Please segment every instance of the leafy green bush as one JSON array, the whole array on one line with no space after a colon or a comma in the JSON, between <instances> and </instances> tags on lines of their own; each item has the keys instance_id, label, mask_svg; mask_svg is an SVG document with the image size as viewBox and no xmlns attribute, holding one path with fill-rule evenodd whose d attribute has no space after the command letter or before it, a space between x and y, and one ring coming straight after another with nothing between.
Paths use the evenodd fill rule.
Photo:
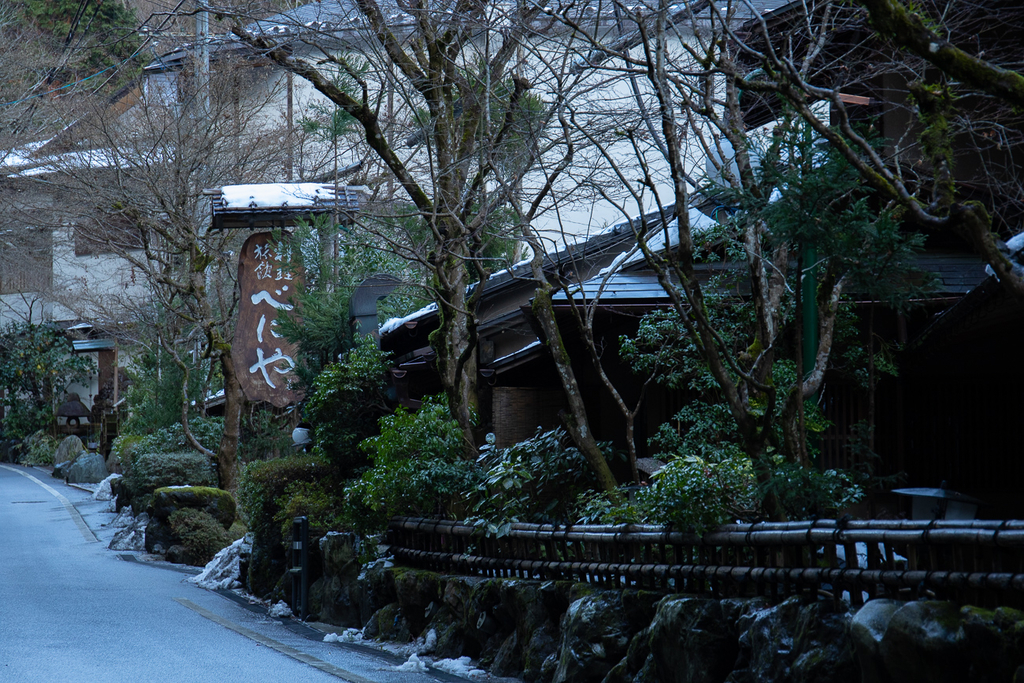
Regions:
<instances>
[{"instance_id":1,"label":"leafy green bush","mask_svg":"<svg viewBox=\"0 0 1024 683\"><path fill-rule=\"evenodd\" d=\"M164 349L152 340L150 344L143 344L141 353L133 357L126 369L130 383L125 395L128 416L122 427L124 433L144 435L179 423L181 419L184 372ZM208 391L207 379L210 374L210 360L201 358L195 360L187 353L180 357L189 367L188 398L196 406Z\"/></svg>"},{"instance_id":2,"label":"leafy green bush","mask_svg":"<svg viewBox=\"0 0 1024 683\"><path fill-rule=\"evenodd\" d=\"M860 501L864 496L864 485L871 479L867 474L851 471L830 470L820 471L788 462L781 456L771 458L772 472L763 491L774 493L790 519L808 519L818 517L836 517L840 511Z\"/></svg>"},{"instance_id":3,"label":"leafy green bush","mask_svg":"<svg viewBox=\"0 0 1024 683\"><path fill-rule=\"evenodd\" d=\"M185 485L217 487L217 476L212 464L206 456L195 451L183 451L174 453L158 452L146 452L134 454L131 461L131 467L127 469L122 480L121 489L137 511L142 509L143 498L153 493L156 489L168 486L181 486Z\"/></svg>"},{"instance_id":4,"label":"leafy green bush","mask_svg":"<svg viewBox=\"0 0 1024 683\"><path fill-rule=\"evenodd\" d=\"M25 439L20 462L26 465L53 465L55 453L60 442L54 437L43 431L38 431Z\"/></svg>"},{"instance_id":5,"label":"leafy green bush","mask_svg":"<svg viewBox=\"0 0 1024 683\"><path fill-rule=\"evenodd\" d=\"M346 516L356 531L370 533L383 530L391 516L399 515L462 517L471 509L471 496L481 481L480 469L476 464L463 459L462 433L441 397L428 397L414 414L400 407L394 414L380 419L381 434L363 441L360 447L369 454L374 466L364 473L361 479L348 488L346 495L347 507Z\"/></svg>"},{"instance_id":6,"label":"leafy green bush","mask_svg":"<svg viewBox=\"0 0 1024 683\"><path fill-rule=\"evenodd\" d=\"M651 484L612 496L604 492L585 493L578 498L576 512L579 522L608 524L633 523L670 524L683 529L702 533L721 524L739 520L749 520L759 516L759 491L753 469L745 456L737 455L715 461L693 456L677 457L656 473Z\"/></svg>"},{"instance_id":7,"label":"leafy green bush","mask_svg":"<svg viewBox=\"0 0 1024 683\"><path fill-rule=\"evenodd\" d=\"M347 489L345 519L354 531L364 534L379 533L385 529L390 518L397 515L459 519L464 518L471 509L475 490L482 480L480 470L474 463L463 460L421 459L410 458L382 463L369 470Z\"/></svg>"},{"instance_id":8,"label":"leafy green bush","mask_svg":"<svg viewBox=\"0 0 1024 683\"><path fill-rule=\"evenodd\" d=\"M86 381L94 366L93 361L87 357L74 354L71 342L62 331L49 325L9 324L0 331L0 404L3 408L2 429L7 438L21 438L54 424L54 403L62 398L63 393L70 384Z\"/></svg>"},{"instance_id":9,"label":"leafy green bush","mask_svg":"<svg viewBox=\"0 0 1024 683\"><path fill-rule=\"evenodd\" d=\"M382 417L379 421L380 435L363 440L360 446L376 464L392 462L413 457L451 461L462 456L462 433L456 421L452 419L443 396L426 397L418 410L412 413L403 407L398 407L393 414Z\"/></svg>"},{"instance_id":10,"label":"leafy green bush","mask_svg":"<svg viewBox=\"0 0 1024 683\"><path fill-rule=\"evenodd\" d=\"M371 338L367 337L354 348L349 351L344 361L328 365L315 379L312 392L304 408L305 417L311 422L315 453L337 464L347 473L366 464L366 457L359 447L361 441L378 433L378 420L389 411L386 399L386 354L379 351Z\"/></svg>"},{"instance_id":11,"label":"leafy green bush","mask_svg":"<svg viewBox=\"0 0 1024 683\"><path fill-rule=\"evenodd\" d=\"M115 439L111 445L111 455L117 463L121 465L123 474L130 471L132 456L142 436L131 434L122 434Z\"/></svg>"},{"instance_id":12,"label":"leafy green bush","mask_svg":"<svg viewBox=\"0 0 1024 683\"><path fill-rule=\"evenodd\" d=\"M736 455L716 461L690 456L676 458L656 473L650 486L641 488L636 495L636 503L649 522L673 525L702 532L721 524L739 519L749 519L758 514L760 500L753 469L747 457Z\"/></svg>"},{"instance_id":13,"label":"leafy green bush","mask_svg":"<svg viewBox=\"0 0 1024 683\"><path fill-rule=\"evenodd\" d=\"M293 446L291 432L290 417L286 414L276 414L273 410L260 406L247 415L243 415L240 426L241 432L238 447L238 460L243 463L270 459L291 453Z\"/></svg>"},{"instance_id":14,"label":"leafy green bush","mask_svg":"<svg viewBox=\"0 0 1024 683\"><path fill-rule=\"evenodd\" d=\"M173 512L167 520L172 530L181 540L185 548L189 564L200 566L209 562L215 554L232 542L230 534L209 512L195 508L183 508Z\"/></svg>"},{"instance_id":15,"label":"leafy green bush","mask_svg":"<svg viewBox=\"0 0 1024 683\"><path fill-rule=\"evenodd\" d=\"M187 440L180 422L159 429L149 434L142 436L134 445L132 449L133 453L156 453L160 452L169 453L192 449L191 445ZM189 428L196 440L207 449L214 452L218 449L223 431L223 418L210 418L194 417L189 420Z\"/></svg>"},{"instance_id":16,"label":"leafy green bush","mask_svg":"<svg viewBox=\"0 0 1024 683\"><path fill-rule=\"evenodd\" d=\"M253 536L253 544L247 580L249 590L260 596L270 595L278 588L287 566L287 558L283 542L288 535L281 532L288 506L288 488L297 493L304 492L295 486L296 482L327 487L337 479L336 470L328 461L315 456L301 455L271 460L251 462L243 468L238 489L238 503ZM311 536L311 567L317 562L318 547ZM296 501L294 512L301 501ZM307 496L314 497L306 491Z\"/></svg>"},{"instance_id":17,"label":"leafy green bush","mask_svg":"<svg viewBox=\"0 0 1024 683\"><path fill-rule=\"evenodd\" d=\"M285 493L276 500L277 510L273 518L280 524L282 538L289 538L294 518L302 516L308 519L310 539L320 538L330 531L350 528L343 513L344 502L330 481L293 481L286 486Z\"/></svg>"},{"instance_id":18,"label":"leafy green bush","mask_svg":"<svg viewBox=\"0 0 1024 683\"><path fill-rule=\"evenodd\" d=\"M547 522L564 523L571 520L573 507L578 495L596 485L596 479L585 457L576 447L571 445L565 432L561 428L546 432L539 429L533 437L507 448L495 450L485 446L478 462L485 470L477 512L492 525L516 521ZM608 457L612 456L610 444L600 444Z\"/></svg>"},{"instance_id":19,"label":"leafy green bush","mask_svg":"<svg viewBox=\"0 0 1024 683\"><path fill-rule=\"evenodd\" d=\"M238 501L250 530L259 537L277 537L280 529L278 521L282 498L287 495L288 488L296 482L317 483L335 481L335 471L331 464L318 456L300 455L265 461L255 461L243 467L238 490Z\"/></svg>"}]
</instances>

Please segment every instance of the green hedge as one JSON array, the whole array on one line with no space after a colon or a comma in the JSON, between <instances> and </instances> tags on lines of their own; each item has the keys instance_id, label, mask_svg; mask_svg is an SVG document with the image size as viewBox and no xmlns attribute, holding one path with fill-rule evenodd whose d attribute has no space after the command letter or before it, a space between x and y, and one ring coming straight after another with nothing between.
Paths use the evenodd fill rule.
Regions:
<instances>
[{"instance_id":1,"label":"green hedge","mask_svg":"<svg viewBox=\"0 0 1024 683\"><path fill-rule=\"evenodd\" d=\"M271 595L279 588L287 563L282 526L283 509L287 509L289 514L301 512L287 503L298 494L308 495L310 488L332 488L337 480L335 467L322 458L303 455L250 463L243 468L238 491L238 501L253 538L253 546L250 559L248 585L250 591L261 597ZM309 546L311 567L319 568L318 547L314 540L318 525L314 523Z\"/></svg>"}]
</instances>

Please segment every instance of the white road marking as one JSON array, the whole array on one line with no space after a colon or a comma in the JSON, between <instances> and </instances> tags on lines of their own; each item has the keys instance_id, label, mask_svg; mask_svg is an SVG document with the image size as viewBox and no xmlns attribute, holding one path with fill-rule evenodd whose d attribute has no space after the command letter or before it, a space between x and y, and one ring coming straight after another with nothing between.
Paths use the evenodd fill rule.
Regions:
<instances>
[{"instance_id":1,"label":"white road marking","mask_svg":"<svg viewBox=\"0 0 1024 683\"><path fill-rule=\"evenodd\" d=\"M88 526L78 511L70 501L55 489L28 473L20 469L7 465L0 464L0 467L22 475L33 481L58 499L63 505L70 515L72 519L87 542L99 542L99 540Z\"/></svg>"}]
</instances>

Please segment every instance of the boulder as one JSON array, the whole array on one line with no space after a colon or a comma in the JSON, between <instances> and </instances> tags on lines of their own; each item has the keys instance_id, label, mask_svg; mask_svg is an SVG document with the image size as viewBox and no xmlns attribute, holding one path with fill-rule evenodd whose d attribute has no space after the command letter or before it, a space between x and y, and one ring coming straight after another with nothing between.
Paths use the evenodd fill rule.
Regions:
<instances>
[{"instance_id":1,"label":"boulder","mask_svg":"<svg viewBox=\"0 0 1024 683\"><path fill-rule=\"evenodd\" d=\"M166 551L164 560L173 564L191 564L191 559L185 547L179 544L176 544L169 547Z\"/></svg>"},{"instance_id":2,"label":"boulder","mask_svg":"<svg viewBox=\"0 0 1024 683\"><path fill-rule=\"evenodd\" d=\"M410 630L415 634L419 634L426 626L436 609L440 606L441 598L439 577L436 573L422 570L401 568L396 567L392 570L394 577L394 582L397 601L408 623Z\"/></svg>"},{"instance_id":3,"label":"boulder","mask_svg":"<svg viewBox=\"0 0 1024 683\"><path fill-rule=\"evenodd\" d=\"M968 680L968 667L964 649L959 609L954 603L938 601L907 602L893 614L884 635L880 647L885 666L892 679L901 683L936 683Z\"/></svg>"},{"instance_id":4,"label":"boulder","mask_svg":"<svg viewBox=\"0 0 1024 683\"><path fill-rule=\"evenodd\" d=\"M149 511L153 518L165 523L176 510L187 508L204 510L212 516L226 529L230 529L236 515L236 503L230 493L221 489L201 486L176 486L159 488L154 491Z\"/></svg>"},{"instance_id":5,"label":"boulder","mask_svg":"<svg viewBox=\"0 0 1024 683\"><path fill-rule=\"evenodd\" d=\"M85 445L78 436L72 435L65 438L59 445L54 455L54 465L72 461L80 455L85 449Z\"/></svg>"},{"instance_id":6,"label":"boulder","mask_svg":"<svg viewBox=\"0 0 1024 683\"><path fill-rule=\"evenodd\" d=\"M317 593L320 602L319 619L323 622L353 628L360 628L364 624L361 615L361 593L358 580L362 567L359 561L360 541L355 534L329 532L320 541L324 575L311 588L311 595Z\"/></svg>"},{"instance_id":7,"label":"boulder","mask_svg":"<svg viewBox=\"0 0 1024 683\"><path fill-rule=\"evenodd\" d=\"M895 600L880 599L869 601L862 606L851 619L849 632L861 670L863 683L892 683L882 660L881 643L892 617L905 603Z\"/></svg>"},{"instance_id":8,"label":"boulder","mask_svg":"<svg viewBox=\"0 0 1024 683\"><path fill-rule=\"evenodd\" d=\"M436 634L431 653L438 659L457 659L465 654L466 647L465 630L461 621L456 618L447 606L443 606L434 613L425 631L428 635L431 630ZM451 583L457 583L460 577L456 577Z\"/></svg>"},{"instance_id":9,"label":"boulder","mask_svg":"<svg viewBox=\"0 0 1024 683\"><path fill-rule=\"evenodd\" d=\"M623 610L619 593L612 591L596 591L571 603L562 619L557 665L553 679L554 683L581 683L593 681L601 681L626 654L632 635Z\"/></svg>"},{"instance_id":10,"label":"boulder","mask_svg":"<svg viewBox=\"0 0 1024 683\"><path fill-rule=\"evenodd\" d=\"M72 463L69 461L65 461L54 466L54 468L51 474L52 477L60 479L66 479L67 473Z\"/></svg>"},{"instance_id":11,"label":"boulder","mask_svg":"<svg viewBox=\"0 0 1024 683\"><path fill-rule=\"evenodd\" d=\"M558 622L568 607L570 586L567 582L548 581L541 584L517 581L507 583L501 594L506 610L513 618L516 637L513 658L507 661L515 662L524 680L531 682L540 678L544 661L557 651L559 635Z\"/></svg>"},{"instance_id":12,"label":"boulder","mask_svg":"<svg viewBox=\"0 0 1024 683\"><path fill-rule=\"evenodd\" d=\"M835 602L819 600L801 607L797 622L791 671L793 683L814 683L827 680L831 683L858 683L861 679L860 669L855 656L855 649L849 634L851 615L846 609L837 609Z\"/></svg>"},{"instance_id":13,"label":"boulder","mask_svg":"<svg viewBox=\"0 0 1024 683\"><path fill-rule=\"evenodd\" d=\"M639 642L634 646L634 667L644 662L639 661L644 652L650 652L658 679L668 682L707 683L724 680L735 664L739 650L736 631L736 618L730 602L678 595L664 598L660 603L648 630L647 643Z\"/></svg>"},{"instance_id":14,"label":"boulder","mask_svg":"<svg viewBox=\"0 0 1024 683\"><path fill-rule=\"evenodd\" d=\"M86 484L99 484L109 475L103 455L93 452L84 452L76 458L68 469L66 478L69 483Z\"/></svg>"},{"instance_id":15,"label":"boulder","mask_svg":"<svg viewBox=\"0 0 1024 683\"><path fill-rule=\"evenodd\" d=\"M795 658L794 643L798 619L802 605L801 598L794 596L777 605L751 604L751 609L739 617L737 622L742 660L752 681L768 681L789 680L791 666Z\"/></svg>"},{"instance_id":16,"label":"boulder","mask_svg":"<svg viewBox=\"0 0 1024 683\"><path fill-rule=\"evenodd\" d=\"M965 605L960 611L965 651L969 660L968 680L981 683L1013 680L1018 669L1024 666L1024 611L1003 607L990 610Z\"/></svg>"},{"instance_id":17,"label":"boulder","mask_svg":"<svg viewBox=\"0 0 1024 683\"><path fill-rule=\"evenodd\" d=\"M412 633L398 603L394 602L383 607L373 614L363 629L363 637L406 643L413 639Z\"/></svg>"},{"instance_id":18,"label":"boulder","mask_svg":"<svg viewBox=\"0 0 1024 683\"><path fill-rule=\"evenodd\" d=\"M150 553L155 554L164 554L173 546L181 544L181 539L175 534L166 520L161 520L150 515L148 523L145 529L145 550Z\"/></svg>"}]
</instances>

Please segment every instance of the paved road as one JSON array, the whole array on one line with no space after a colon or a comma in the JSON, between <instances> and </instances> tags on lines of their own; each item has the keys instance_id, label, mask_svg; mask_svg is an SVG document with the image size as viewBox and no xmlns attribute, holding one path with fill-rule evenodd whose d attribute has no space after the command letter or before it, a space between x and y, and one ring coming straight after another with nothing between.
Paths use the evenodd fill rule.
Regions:
<instances>
[{"instance_id":1,"label":"paved road","mask_svg":"<svg viewBox=\"0 0 1024 683\"><path fill-rule=\"evenodd\" d=\"M402 660L371 652L368 648L325 643L309 638L309 630L299 624L288 626L215 593L184 582L185 575L162 564L128 561L106 547L113 530L103 526L112 519L107 503L92 501L88 493L68 486L35 469L0 464L0 682L134 683L333 682L432 683L463 680L444 674L399 672L394 667Z\"/></svg>"}]
</instances>

